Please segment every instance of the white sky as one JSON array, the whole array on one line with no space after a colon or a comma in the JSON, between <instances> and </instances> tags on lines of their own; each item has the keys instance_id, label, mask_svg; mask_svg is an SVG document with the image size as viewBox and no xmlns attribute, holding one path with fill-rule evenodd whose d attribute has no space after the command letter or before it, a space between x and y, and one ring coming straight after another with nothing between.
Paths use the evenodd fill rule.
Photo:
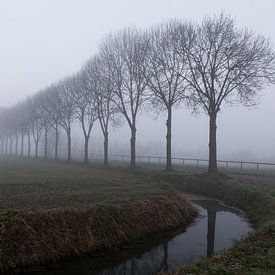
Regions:
<instances>
[{"instance_id":1,"label":"white sky","mask_svg":"<svg viewBox=\"0 0 275 275\"><path fill-rule=\"evenodd\" d=\"M164 20L172 18L188 19L199 21L206 15L218 14L223 11L230 14L235 19L238 26L251 28L257 32L265 35L275 42L275 0L195 0L191 1L183 0L100 0L0 0L0 106L9 106L28 95L78 70L86 59L94 53L101 38L110 31L114 31L125 26L134 25L141 27L146 27ZM267 89L260 105L253 112L241 107L228 108L223 111L219 118L219 158L244 158L267 160L275 158L275 86ZM174 116L174 155L199 156L207 156L208 123L204 113L195 118L189 115L190 111L177 111ZM159 154L164 154L164 140L165 134L164 117L160 117L157 121L151 120L155 115L140 118L138 132L138 147L140 151L147 151L159 144ZM126 143L129 139L127 127L123 127L113 134L113 144L121 144L122 134ZM95 138L99 144L99 138L95 133Z\"/></svg>"}]
</instances>

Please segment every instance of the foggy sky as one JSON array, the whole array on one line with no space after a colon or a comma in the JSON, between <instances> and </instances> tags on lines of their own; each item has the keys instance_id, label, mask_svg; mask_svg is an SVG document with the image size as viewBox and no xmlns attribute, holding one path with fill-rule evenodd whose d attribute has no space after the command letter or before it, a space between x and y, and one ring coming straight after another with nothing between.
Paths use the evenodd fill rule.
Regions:
<instances>
[{"instance_id":1,"label":"foggy sky","mask_svg":"<svg viewBox=\"0 0 275 275\"><path fill-rule=\"evenodd\" d=\"M0 0L0 106L10 106L26 96L32 94L63 77L76 72L81 66L96 50L101 39L110 32L128 26L148 27L161 21L173 18L192 20L199 22L204 16L218 14L222 12L229 13L235 20L238 26L251 28L275 41L275 0L194 0L190 1L182 0L111 0L107 1L79 0ZM242 107L234 107L223 109L218 118L218 157L232 159L275 160L275 86L266 89L258 107L252 111ZM189 110L179 110L174 113L173 122L173 155L191 157L207 157L208 135L208 117L203 113L192 117ZM137 153L150 153L164 156L165 148L165 116L161 116L155 121L156 114L142 115L138 120L137 143ZM111 152L118 150L128 150L129 131L126 125L111 134ZM92 136L92 149L101 146L101 133L97 127Z\"/></svg>"}]
</instances>

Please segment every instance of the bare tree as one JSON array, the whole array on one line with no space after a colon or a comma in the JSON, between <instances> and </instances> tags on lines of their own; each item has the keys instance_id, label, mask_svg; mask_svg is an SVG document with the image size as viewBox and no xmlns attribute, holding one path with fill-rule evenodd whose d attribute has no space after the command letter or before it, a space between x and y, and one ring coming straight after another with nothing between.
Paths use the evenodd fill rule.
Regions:
<instances>
[{"instance_id":1,"label":"bare tree","mask_svg":"<svg viewBox=\"0 0 275 275\"><path fill-rule=\"evenodd\" d=\"M19 140L18 129L17 121L16 120L14 121L16 124L14 129L15 143L15 151L14 153L17 157L18 153L18 144Z\"/></svg>"},{"instance_id":2,"label":"bare tree","mask_svg":"<svg viewBox=\"0 0 275 275\"><path fill-rule=\"evenodd\" d=\"M43 118L39 109L39 97L35 95L31 98L29 98L28 103L29 107L28 105L30 116L30 128L31 132L35 145L35 157L38 158L39 151L38 153L40 138L41 140L42 131L44 126L43 123Z\"/></svg>"},{"instance_id":3,"label":"bare tree","mask_svg":"<svg viewBox=\"0 0 275 275\"><path fill-rule=\"evenodd\" d=\"M114 96L113 92L114 88L113 78L108 66L104 63L104 59L100 58L100 56L95 56L88 61L83 68L84 82L88 90L92 92L95 98L97 107L97 114L100 124L104 139L104 165L108 165L108 158L109 136L109 128L110 122L114 125L118 126L119 120L114 117L118 110L117 105L113 102Z\"/></svg>"},{"instance_id":4,"label":"bare tree","mask_svg":"<svg viewBox=\"0 0 275 275\"><path fill-rule=\"evenodd\" d=\"M15 107L13 106L5 111L5 129L8 141L8 145L9 149L8 150L10 155L11 155L15 154L14 145L15 136L17 131L17 124L15 111ZM15 144L16 146L16 143Z\"/></svg>"},{"instance_id":5,"label":"bare tree","mask_svg":"<svg viewBox=\"0 0 275 275\"><path fill-rule=\"evenodd\" d=\"M148 44L143 33L135 29L127 29L114 35L110 35L101 45L100 52L101 57L108 66L113 78L114 84L114 91L113 89L114 96L113 101L126 120L131 130L131 137L130 141L131 147L131 167L136 167L136 124L138 112L143 104L148 98L147 94L145 93L147 84L144 72L144 64L148 48Z\"/></svg>"},{"instance_id":6,"label":"bare tree","mask_svg":"<svg viewBox=\"0 0 275 275\"><path fill-rule=\"evenodd\" d=\"M71 153L71 136L72 124L75 119L75 114L76 116L75 110L76 110L74 98L73 92L74 94L73 86L71 82L74 81L72 77L68 77L68 78L61 80L57 85L57 98L56 98L58 106L57 112L59 120L60 125L62 126L65 131L67 135L67 160L70 161L72 160Z\"/></svg>"},{"instance_id":7,"label":"bare tree","mask_svg":"<svg viewBox=\"0 0 275 275\"><path fill-rule=\"evenodd\" d=\"M2 134L4 138L4 154L7 155L9 154L9 147L10 131L8 122L9 120L8 113L9 115L9 109L4 109L6 110L2 110L1 117L1 124Z\"/></svg>"},{"instance_id":8,"label":"bare tree","mask_svg":"<svg viewBox=\"0 0 275 275\"><path fill-rule=\"evenodd\" d=\"M25 102L22 102L18 108L19 108L19 129L21 137L21 156L24 156L24 147L25 141L24 139L27 132L28 125L27 116L27 111L25 107Z\"/></svg>"},{"instance_id":9,"label":"bare tree","mask_svg":"<svg viewBox=\"0 0 275 275\"><path fill-rule=\"evenodd\" d=\"M5 141L6 137L5 124L5 110L2 108L0 108L0 132L1 148L1 155L4 155L5 153Z\"/></svg>"},{"instance_id":10,"label":"bare tree","mask_svg":"<svg viewBox=\"0 0 275 275\"><path fill-rule=\"evenodd\" d=\"M145 75L147 79L149 88L152 94L151 99L153 106L159 111L164 109L167 113L167 118L166 125L167 129L166 140L166 169L171 171L172 167L171 157L172 157L171 143L172 127L172 109L178 106L185 96L185 91L188 85L183 76L185 76L187 63L181 57L177 50L178 36L178 26L182 23L175 21L170 21L170 22L156 26L148 33L149 41L149 53L147 54L146 71Z\"/></svg>"},{"instance_id":11,"label":"bare tree","mask_svg":"<svg viewBox=\"0 0 275 275\"><path fill-rule=\"evenodd\" d=\"M60 122L59 107L59 103L60 101L58 91L58 86L53 84L47 88L45 93L46 109L47 114L49 118L49 123L54 130L55 132L54 160L58 160L58 156L59 138L59 126Z\"/></svg>"},{"instance_id":12,"label":"bare tree","mask_svg":"<svg viewBox=\"0 0 275 275\"><path fill-rule=\"evenodd\" d=\"M24 154L24 137L25 137L28 124L27 115L27 110L26 106L25 101L23 101L17 104L12 108L12 112L14 113L16 122L16 127L18 132L18 136L21 136L21 151L20 155L23 156ZM17 149L16 150L17 152Z\"/></svg>"},{"instance_id":13,"label":"bare tree","mask_svg":"<svg viewBox=\"0 0 275 275\"><path fill-rule=\"evenodd\" d=\"M181 51L184 60L188 58L189 76L184 78L188 81L191 93L190 97L195 110L201 107L206 111L209 116L210 121L209 130L209 172L213 173L217 172L217 155L216 136L217 126L216 121L218 112L221 110L223 104L230 104L241 103L247 106L252 106L256 103L260 91L267 85L274 81L275 71L275 55L270 43L268 40L261 36L257 36L251 31L236 28L232 19L222 14L217 17L204 19L201 25L196 27L196 31L192 35L192 46L186 47L184 42ZM187 39L183 34L183 39Z\"/></svg>"},{"instance_id":14,"label":"bare tree","mask_svg":"<svg viewBox=\"0 0 275 275\"><path fill-rule=\"evenodd\" d=\"M78 73L71 81L72 88L74 91L74 95L75 109L76 117L80 122L84 137L84 163L88 163L89 159L88 160L89 148L89 141L92 129L95 122L98 118L97 105L95 94L96 84L94 83L95 79L90 83L89 88L86 84L85 79L85 73Z\"/></svg>"},{"instance_id":15,"label":"bare tree","mask_svg":"<svg viewBox=\"0 0 275 275\"><path fill-rule=\"evenodd\" d=\"M31 103L29 99L25 101L25 109L26 123L27 141L27 157L30 158L31 156L31 137L32 119L32 113L30 107Z\"/></svg>"},{"instance_id":16,"label":"bare tree","mask_svg":"<svg viewBox=\"0 0 275 275\"><path fill-rule=\"evenodd\" d=\"M47 89L45 89L36 94L37 99L36 101L37 107L36 105L37 111L38 111L41 118L41 122L43 126L44 136L44 159L47 159L48 157L48 134L51 124L50 125L51 115L49 111L49 107L47 99Z\"/></svg>"},{"instance_id":17,"label":"bare tree","mask_svg":"<svg viewBox=\"0 0 275 275\"><path fill-rule=\"evenodd\" d=\"M5 137L4 132L1 126L2 126L1 124L0 129L0 134L1 148L0 154L3 155L4 153L4 143Z\"/></svg>"},{"instance_id":18,"label":"bare tree","mask_svg":"<svg viewBox=\"0 0 275 275\"><path fill-rule=\"evenodd\" d=\"M4 153L4 145L5 137L3 133L1 132L0 136L1 144L1 155L5 154Z\"/></svg>"}]
</instances>

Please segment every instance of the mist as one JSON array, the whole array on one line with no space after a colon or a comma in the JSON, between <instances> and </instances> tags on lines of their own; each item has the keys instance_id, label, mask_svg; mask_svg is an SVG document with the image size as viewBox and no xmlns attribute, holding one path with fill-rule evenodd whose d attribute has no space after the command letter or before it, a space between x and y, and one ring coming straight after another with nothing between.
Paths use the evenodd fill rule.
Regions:
<instances>
[{"instance_id":1,"label":"mist","mask_svg":"<svg viewBox=\"0 0 275 275\"><path fill-rule=\"evenodd\" d=\"M94 0L11 0L1 2L0 11L0 274L72 275L105 274L143 275L162 274L275 274L275 48L275 0L192 0L139 0Z\"/></svg>"},{"instance_id":2,"label":"mist","mask_svg":"<svg viewBox=\"0 0 275 275\"><path fill-rule=\"evenodd\" d=\"M0 89L0 106L9 107L28 96L36 93L41 89L79 70L85 61L92 55L96 53L100 42L109 32L114 32L128 26L136 26L142 28L146 28L169 19L174 18L199 22L207 15L211 16L223 12L231 15L239 28L248 28L271 39L273 45L275 40L274 26L275 22L273 14L275 7L274 1L270 0L263 3L256 1L192 1L149 1L130 2L126 1L29 1L11 1L2 3L0 13L0 27L2 36L0 58L1 62L0 71L1 76ZM223 108L218 118L218 131L217 135L219 159L228 159L270 161L275 161L275 131L273 102L275 102L274 85L263 91L257 107L249 109L240 106ZM202 112L193 116L192 111L182 107L174 112L172 131L172 148L173 156L201 158L206 158L208 154L208 117ZM137 119L137 154L165 155L165 114L161 114L142 112ZM110 136L110 153L122 153L129 154L129 145L130 134L122 118L122 126L111 131ZM92 132L90 152L102 152L102 138L98 124ZM74 139L81 141L82 135L77 130L74 134Z\"/></svg>"}]
</instances>

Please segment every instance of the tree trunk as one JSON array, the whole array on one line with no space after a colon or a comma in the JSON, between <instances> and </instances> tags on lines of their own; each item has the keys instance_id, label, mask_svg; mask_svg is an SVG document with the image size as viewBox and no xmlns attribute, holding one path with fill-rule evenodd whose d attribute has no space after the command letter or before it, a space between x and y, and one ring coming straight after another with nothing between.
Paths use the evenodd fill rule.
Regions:
<instances>
[{"instance_id":1,"label":"tree trunk","mask_svg":"<svg viewBox=\"0 0 275 275\"><path fill-rule=\"evenodd\" d=\"M172 121L172 109L170 106L168 109L167 121L166 123L167 129L166 142L166 170L172 170L172 163L171 156L172 158L171 147L171 139Z\"/></svg>"},{"instance_id":2,"label":"tree trunk","mask_svg":"<svg viewBox=\"0 0 275 275\"><path fill-rule=\"evenodd\" d=\"M11 156L13 152L12 148L13 150L12 145L13 145L12 142L12 136L10 136L10 152L9 152Z\"/></svg>"},{"instance_id":3,"label":"tree trunk","mask_svg":"<svg viewBox=\"0 0 275 275\"><path fill-rule=\"evenodd\" d=\"M134 167L136 167L136 129L135 125L132 125L131 130L131 137L130 141L131 147L131 162L130 166L133 168Z\"/></svg>"},{"instance_id":4,"label":"tree trunk","mask_svg":"<svg viewBox=\"0 0 275 275\"><path fill-rule=\"evenodd\" d=\"M29 159L31 155L31 139L29 130L27 135L28 137L28 153L27 154Z\"/></svg>"},{"instance_id":5,"label":"tree trunk","mask_svg":"<svg viewBox=\"0 0 275 275\"><path fill-rule=\"evenodd\" d=\"M107 131L104 135L104 165L107 166L108 164L108 148L109 142L108 133Z\"/></svg>"},{"instance_id":6,"label":"tree trunk","mask_svg":"<svg viewBox=\"0 0 275 275\"><path fill-rule=\"evenodd\" d=\"M15 140L15 154L17 157L18 153L18 135L16 131Z\"/></svg>"},{"instance_id":7,"label":"tree trunk","mask_svg":"<svg viewBox=\"0 0 275 275\"><path fill-rule=\"evenodd\" d=\"M59 138L59 134L57 126L55 130L56 131L55 134L55 160L58 160L58 150Z\"/></svg>"},{"instance_id":8,"label":"tree trunk","mask_svg":"<svg viewBox=\"0 0 275 275\"><path fill-rule=\"evenodd\" d=\"M45 127L45 131L44 135L45 133L44 140L45 144L44 149L44 159L46 160L48 157L48 129L49 128Z\"/></svg>"},{"instance_id":9,"label":"tree trunk","mask_svg":"<svg viewBox=\"0 0 275 275\"><path fill-rule=\"evenodd\" d=\"M38 158L38 145L39 145L38 141L35 141L35 158Z\"/></svg>"},{"instance_id":10,"label":"tree trunk","mask_svg":"<svg viewBox=\"0 0 275 275\"><path fill-rule=\"evenodd\" d=\"M5 148L6 146L5 150L5 154L8 155L8 137L6 136L5 140L6 138L6 141Z\"/></svg>"},{"instance_id":11,"label":"tree trunk","mask_svg":"<svg viewBox=\"0 0 275 275\"><path fill-rule=\"evenodd\" d=\"M84 136L85 141L83 142L85 142L84 147L84 163L88 163L89 159L88 155L89 151L88 153L89 149L89 136L87 135Z\"/></svg>"},{"instance_id":12,"label":"tree trunk","mask_svg":"<svg viewBox=\"0 0 275 275\"><path fill-rule=\"evenodd\" d=\"M208 172L211 173L216 173L217 171L217 146L216 142L217 126L216 124L217 114L216 112L212 112L210 113L209 114L210 121L209 136L209 161Z\"/></svg>"},{"instance_id":13,"label":"tree trunk","mask_svg":"<svg viewBox=\"0 0 275 275\"><path fill-rule=\"evenodd\" d=\"M67 161L71 162L70 161L72 160L71 155L71 130L69 129L65 132L67 132L67 137L68 139L67 144L68 142L67 155Z\"/></svg>"},{"instance_id":14,"label":"tree trunk","mask_svg":"<svg viewBox=\"0 0 275 275\"><path fill-rule=\"evenodd\" d=\"M21 136L21 155L23 158L24 152L24 134L22 131Z\"/></svg>"},{"instance_id":15,"label":"tree trunk","mask_svg":"<svg viewBox=\"0 0 275 275\"><path fill-rule=\"evenodd\" d=\"M2 137L1 140L1 155L5 154L4 153L4 137Z\"/></svg>"}]
</instances>

